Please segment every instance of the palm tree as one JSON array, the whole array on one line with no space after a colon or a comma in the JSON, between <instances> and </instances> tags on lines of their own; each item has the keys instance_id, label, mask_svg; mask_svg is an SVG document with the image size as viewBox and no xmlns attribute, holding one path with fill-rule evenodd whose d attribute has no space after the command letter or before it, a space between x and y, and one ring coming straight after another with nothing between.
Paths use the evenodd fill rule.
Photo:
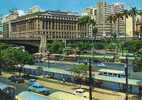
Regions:
<instances>
[{"instance_id":1,"label":"palm tree","mask_svg":"<svg viewBox=\"0 0 142 100\"><path fill-rule=\"evenodd\" d=\"M126 21L129 15L129 11L128 10L124 10L123 13L123 15L125 19L125 42L126 40L127 35L126 28L127 28L126 25Z\"/></svg>"},{"instance_id":2,"label":"palm tree","mask_svg":"<svg viewBox=\"0 0 142 100\"><path fill-rule=\"evenodd\" d=\"M89 16L84 16L80 18L80 24L88 24L89 26L90 28L91 26L91 31L88 33L93 33L95 34L95 38L96 38L97 30L96 26L95 28L96 22ZM92 72L91 59L89 61L89 99L92 100ZM93 45L92 54L94 55L94 47ZM93 38L94 40L93 35L93 34L92 35L92 45L93 43Z\"/></svg>"},{"instance_id":3,"label":"palm tree","mask_svg":"<svg viewBox=\"0 0 142 100\"><path fill-rule=\"evenodd\" d=\"M93 19L89 16L84 16L80 18L79 23L82 24L87 24L90 28L91 26L91 30L89 30L89 33L92 33L91 36L88 37L91 38L92 42L92 48L93 46L92 51L92 55L94 55L94 46L93 43L95 38L96 40L96 37L98 30L96 27L96 22L93 20L95 19Z\"/></svg>"},{"instance_id":4,"label":"palm tree","mask_svg":"<svg viewBox=\"0 0 142 100\"><path fill-rule=\"evenodd\" d=\"M110 15L109 17L108 15L107 22L108 20L111 25L111 32L110 30L112 37L113 35L113 23L116 24L117 17L114 15Z\"/></svg>"},{"instance_id":5,"label":"palm tree","mask_svg":"<svg viewBox=\"0 0 142 100\"><path fill-rule=\"evenodd\" d=\"M139 30L139 38L141 41L142 33L142 23ZM138 15L142 16L142 10L139 10Z\"/></svg>"},{"instance_id":6,"label":"palm tree","mask_svg":"<svg viewBox=\"0 0 142 100\"><path fill-rule=\"evenodd\" d=\"M120 32L120 19L123 19L123 14L121 13L117 13L114 15L116 15L118 27L117 25L117 33L118 31L117 35L119 36Z\"/></svg>"},{"instance_id":7,"label":"palm tree","mask_svg":"<svg viewBox=\"0 0 142 100\"><path fill-rule=\"evenodd\" d=\"M82 16L79 21L79 24L83 24L81 25L87 24L90 28L91 26L91 30L89 30L89 33L92 33L93 31L94 26L95 28L96 22L89 16Z\"/></svg>"},{"instance_id":8,"label":"palm tree","mask_svg":"<svg viewBox=\"0 0 142 100\"><path fill-rule=\"evenodd\" d=\"M112 35L113 29L112 31L113 21L113 16L111 14L109 17L108 15L107 21L109 21L111 28L110 34L111 33Z\"/></svg>"},{"instance_id":9,"label":"palm tree","mask_svg":"<svg viewBox=\"0 0 142 100\"><path fill-rule=\"evenodd\" d=\"M135 28L136 22L137 9L138 8L134 7L130 9L129 14L132 18L133 31L133 36L136 30Z\"/></svg>"}]
</instances>

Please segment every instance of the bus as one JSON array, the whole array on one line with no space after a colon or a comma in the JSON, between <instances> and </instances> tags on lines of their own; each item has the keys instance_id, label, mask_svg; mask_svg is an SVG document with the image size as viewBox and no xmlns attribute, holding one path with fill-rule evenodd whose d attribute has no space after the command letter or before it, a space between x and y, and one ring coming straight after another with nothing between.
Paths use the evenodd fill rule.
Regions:
<instances>
[{"instance_id":1,"label":"bus","mask_svg":"<svg viewBox=\"0 0 142 100\"><path fill-rule=\"evenodd\" d=\"M1 99L0 100L14 100L15 96L16 88L14 86L5 84L0 82L0 97Z\"/></svg>"},{"instance_id":2,"label":"bus","mask_svg":"<svg viewBox=\"0 0 142 100\"><path fill-rule=\"evenodd\" d=\"M111 77L124 78L125 78L125 71L118 70L110 69L101 69L99 70L98 71L98 75Z\"/></svg>"},{"instance_id":3,"label":"bus","mask_svg":"<svg viewBox=\"0 0 142 100\"><path fill-rule=\"evenodd\" d=\"M52 100L50 99L49 98L49 97L39 94L32 92L28 91L24 91L22 92L16 96L16 100Z\"/></svg>"}]
</instances>

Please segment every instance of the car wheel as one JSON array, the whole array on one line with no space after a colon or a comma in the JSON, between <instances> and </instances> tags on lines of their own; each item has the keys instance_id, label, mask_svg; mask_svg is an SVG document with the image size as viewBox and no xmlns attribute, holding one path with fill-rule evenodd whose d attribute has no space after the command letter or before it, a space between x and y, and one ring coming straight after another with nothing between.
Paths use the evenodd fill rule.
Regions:
<instances>
[{"instance_id":1,"label":"car wheel","mask_svg":"<svg viewBox=\"0 0 142 100\"><path fill-rule=\"evenodd\" d=\"M28 91L31 91L29 88Z\"/></svg>"}]
</instances>

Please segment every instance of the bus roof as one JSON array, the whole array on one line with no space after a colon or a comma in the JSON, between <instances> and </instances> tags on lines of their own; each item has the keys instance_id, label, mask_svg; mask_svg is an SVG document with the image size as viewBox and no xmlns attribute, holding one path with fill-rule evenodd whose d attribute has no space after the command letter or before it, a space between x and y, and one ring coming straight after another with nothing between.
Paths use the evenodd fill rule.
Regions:
<instances>
[{"instance_id":1,"label":"bus roof","mask_svg":"<svg viewBox=\"0 0 142 100\"><path fill-rule=\"evenodd\" d=\"M50 95L48 96L52 99L50 100L88 100L88 98L86 98L75 95L69 93L63 92L55 92Z\"/></svg>"},{"instance_id":2,"label":"bus roof","mask_svg":"<svg viewBox=\"0 0 142 100\"><path fill-rule=\"evenodd\" d=\"M14 86L5 84L0 82L0 89L2 90L8 87L14 88Z\"/></svg>"},{"instance_id":3,"label":"bus roof","mask_svg":"<svg viewBox=\"0 0 142 100\"><path fill-rule=\"evenodd\" d=\"M51 100L46 96L45 96L35 93L27 91L25 91L21 93L16 96L16 99L19 100Z\"/></svg>"},{"instance_id":4,"label":"bus roof","mask_svg":"<svg viewBox=\"0 0 142 100\"><path fill-rule=\"evenodd\" d=\"M98 70L100 72L104 72L117 74L125 74L125 72L120 70L108 69L102 69Z\"/></svg>"}]
</instances>

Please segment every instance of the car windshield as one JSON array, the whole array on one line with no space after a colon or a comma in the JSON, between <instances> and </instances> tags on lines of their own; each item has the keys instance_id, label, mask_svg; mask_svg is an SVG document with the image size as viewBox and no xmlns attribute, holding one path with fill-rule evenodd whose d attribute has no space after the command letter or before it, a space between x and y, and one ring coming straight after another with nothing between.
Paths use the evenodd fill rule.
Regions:
<instances>
[{"instance_id":1,"label":"car windshield","mask_svg":"<svg viewBox=\"0 0 142 100\"><path fill-rule=\"evenodd\" d=\"M34 85L31 87L39 88L43 88L43 86L38 86Z\"/></svg>"},{"instance_id":2,"label":"car windshield","mask_svg":"<svg viewBox=\"0 0 142 100\"><path fill-rule=\"evenodd\" d=\"M42 88L44 87L40 84L35 82L32 86L33 87L38 88Z\"/></svg>"}]
</instances>

